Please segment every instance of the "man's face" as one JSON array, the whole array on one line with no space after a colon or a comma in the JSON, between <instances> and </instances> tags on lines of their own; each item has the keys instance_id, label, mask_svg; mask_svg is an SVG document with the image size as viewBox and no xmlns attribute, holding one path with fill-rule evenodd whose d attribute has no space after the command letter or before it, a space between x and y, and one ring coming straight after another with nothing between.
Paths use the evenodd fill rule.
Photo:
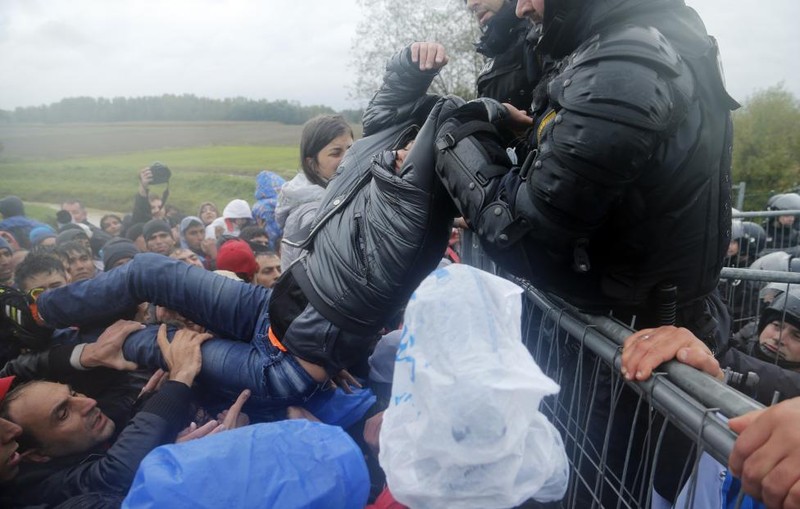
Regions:
<instances>
[{"instance_id":1,"label":"man's face","mask_svg":"<svg viewBox=\"0 0 800 509\"><path fill-rule=\"evenodd\" d=\"M0 249L0 283L8 282L13 279L13 273L14 269L13 258L11 251L7 249Z\"/></svg>"},{"instance_id":2,"label":"man's face","mask_svg":"<svg viewBox=\"0 0 800 509\"><path fill-rule=\"evenodd\" d=\"M53 271L54 272L40 273L34 274L30 276L23 281L18 282L22 291L26 292L32 289L37 288L51 289L65 286L68 282L65 274Z\"/></svg>"},{"instance_id":3,"label":"man's face","mask_svg":"<svg viewBox=\"0 0 800 509\"><path fill-rule=\"evenodd\" d=\"M74 203L66 203L62 204L62 210L68 211L70 214L74 223L81 223L87 219L87 215L86 211L80 203L76 202Z\"/></svg>"},{"instance_id":4,"label":"man's face","mask_svg":"<svg viewBox=\"0 0 800 509\"><path fill-rule=\"evenodd\" d=\"M188 246L193 250L198 251L202 249L202 243L205 238L205 228L199 224L195 224L190 226L186 229L184 233L184 237Z\"/></svg>"},{"instance_id":5,"label":"man's face","mask_svg":"<svg viewBox=\"0 0 800 509\"><path fill-rule=\"evenodd\" d=\"M69 274L71 282L75 282L93 278L96 273L96 269L93 263L91 256L84 252L71 252L67 254L66 267L67 273Z\"/></svg>"},{"instance_id":6,"label":"man's face","mask_svg":"<svg viewBox=\"0 0 800 509\"><path fill-rule=\"evenodd\" d=\"M780 225L788 227L793 225L795 221L795 216L791 215L783 215L785 216L780 216L778 217L778 221Z\"/></svg>"},{"instance_id":7,"label":"man's face","mask_svg":"<svg viewBox=\"0 0 800 509\"><path fill-rule=\"evenodd\" d=\"M267 288L272 288L281 274L280 263L280 258L277 256L271 256L261 255L256 258L259 268L254 280L255 284L263 286Z\"/></svg>"},{"instance_id":8,"label":"man's face","mask_svg":"<svg viewBox=\"0 0 800 509\"><path fill-rule=\"evenodd\" d=\"M201 268L204 268L202 263L197 255L191 251L187 249L179 249L172 254L171 257L178 260L188 264L197 266Z\"/></svg>"},{"instance_id":9,"label":"man's face","mask_svg":"<svg viewBox=\"0 0 800 509\"><path fill-rule=\"evenodd\" d=\"M776 320L767 324L759 336L759 341L762 346L766 347L769 351L783 359L790 362L800 362L800 329L786 322Z\"/></svg>"},{"instance_id":10,"label":"man's face","mask_svg":"<svg viewBox=\"0 0 800 509\"><path fill-rule=\"evenodd\" d=\"M41 455L53 458L86 452L110 439L116 426L97 406L96 401L74 391L67 385L48 382L37 382L23 390L22 394L8 405L9 417L42 445L37 451Z\"/></svg>"},{"instance_id":11,"label":"man's face","mask_svg":"<svg viewBox=\"0 0 800 509\"><path fill-rule=\"evenodd\" d=\"M466 0L466 8L473 14L481 27L485 27L489 21L502 7L505 0Z\"/></svg>"},{"instance_id":12,"label":"man's face","mask_svg":"<svg viewBox=\"0 0 800 509\"><path fill-rule=\"evenodd\" d=\"M535 22L539 22L544 16L544 6L545 0L517 0L517 3L515 13L518 18L528 18Z\"/></svg>"},{"instance_id":13,"label":"man's face","mask_svg":"<svg viewBox=\"0 0 800 509\"><path fill-rule=\"evenodd\" d=\"M18 425L4 419L0 418L0 482L10 481L18 474L21 457L17 450L19 446L15 439L22 434L22 428Z\"/></svg>"},{"instance_id":14,"label":"man's face","mask_svg":"<svg viewBox=\"0 0 800 509\"><path fill-rule=\"evenodd\" d=\"M168 255L173 248L175 244L174 240L170 234L163 231L159 231L152 235L146 242L147 251Z\"/></svg>"}]
</instances>

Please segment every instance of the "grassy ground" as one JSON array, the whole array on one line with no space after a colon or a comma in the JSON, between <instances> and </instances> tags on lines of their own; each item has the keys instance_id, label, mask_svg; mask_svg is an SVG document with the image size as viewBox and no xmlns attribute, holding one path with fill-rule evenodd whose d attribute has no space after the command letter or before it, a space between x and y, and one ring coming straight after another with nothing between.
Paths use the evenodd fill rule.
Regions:
<instances>
[{"instance_id":1,"label":"grassy ground","mask_svg":"<svg viewBox=\"0 0 800 509\"><path fill-rule=\"evenodd\" d=\"M95 208L124 212L130 212L138 183L138 170L154 161L161 161L173 170L169 201L186 213L196 213L197 206L204 201L214 201L221 209L230 199L243 198L252 204L255 187L255 175L266 168L288 178L294 175L298 166L300 126L286 126L274 123L169 123L30 126L0 125L0 141L4 147L0 160L0 196L15 194L27 202L59 203L65 198L74 197ZM163 186L154 186L153 191L160 194Z\"/></svg>"}]
</instances>

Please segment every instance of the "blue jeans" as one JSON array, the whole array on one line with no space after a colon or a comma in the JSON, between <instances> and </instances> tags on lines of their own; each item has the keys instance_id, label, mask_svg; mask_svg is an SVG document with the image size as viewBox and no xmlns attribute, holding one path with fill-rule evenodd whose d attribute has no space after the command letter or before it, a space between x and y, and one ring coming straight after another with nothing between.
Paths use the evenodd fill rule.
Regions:
<instances>
[{"instance_id":1,"label":"blue jeans","mask_svg":"<svg viewBox=\"0 0 800 509\"><path fill-rule=\"evenodd\" d=\"M190 320L206 327L219 337L208 341L202 346L203 362L199 382L218 393L234 397L246 387L252 391L250 402L270 407L278 407L304 402L321 387L291 355L273 346L266 337L269 325L268 306L271 291L263 287L236 281L158 254L144 253L135 256L131 262L94 278L44 292L37 300L38 311L48 325L59 328L72 326L87 327L109 322L123 316L141 302L150 302L176 311ZM123 346L124 357L142 367L166 368L155 338L158 327L148 327L130 335Z\"/></svg>"}]
</instances>

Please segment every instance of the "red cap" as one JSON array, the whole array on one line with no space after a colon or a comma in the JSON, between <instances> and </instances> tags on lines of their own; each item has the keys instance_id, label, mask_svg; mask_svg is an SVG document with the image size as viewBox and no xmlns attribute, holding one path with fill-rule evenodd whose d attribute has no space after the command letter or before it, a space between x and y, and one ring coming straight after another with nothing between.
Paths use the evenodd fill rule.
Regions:
<instances>
[{"instance_id":1,"label":"red cap","mask_svg":"<svg viewBox=\"0 0 800 509\"><path fill-rule=\"evenodd\" d=\"M247 276L249 282L259 269L259 265L256 261L255 256L251 248L245 241L238 239L234 239L226 242L220 247L217 255L216 264L217 268L223 270L228 270L234 273Z\"/></svg>"},{"instance_id":2,"label":"red cap","mask_svg":"<svg viewBox=\"0 0 800 509\"><path fill-rule=\"evenodd\" d=\"M6 395L9 391L12 384L16 376L10 376L1 378L0 379L0 402L2 402Z\"/></svg>"}]
</instances>

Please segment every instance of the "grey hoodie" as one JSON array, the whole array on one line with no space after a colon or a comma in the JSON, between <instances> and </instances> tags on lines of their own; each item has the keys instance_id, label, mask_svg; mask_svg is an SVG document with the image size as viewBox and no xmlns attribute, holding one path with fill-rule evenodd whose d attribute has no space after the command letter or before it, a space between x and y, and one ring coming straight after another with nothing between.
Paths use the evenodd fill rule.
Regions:
<instances>
[{"instance_id":1,"label":"grey hoodie","mask_svg":"<svg viewBox=\"0 0 800 509\"><path fill-rule=\"evenodd\" d=\"M316 214L317 209L325 191L323 187L310 182L302 171L281 187L275 214L278 225L283 229L283 239L295 241L303 240L294 238L299 232L307 228L312 222ZM285 271L297 257L302 253L300 248L290 246L284 242L281 246L281 270Z\"/></svg>"}]
</instances>

